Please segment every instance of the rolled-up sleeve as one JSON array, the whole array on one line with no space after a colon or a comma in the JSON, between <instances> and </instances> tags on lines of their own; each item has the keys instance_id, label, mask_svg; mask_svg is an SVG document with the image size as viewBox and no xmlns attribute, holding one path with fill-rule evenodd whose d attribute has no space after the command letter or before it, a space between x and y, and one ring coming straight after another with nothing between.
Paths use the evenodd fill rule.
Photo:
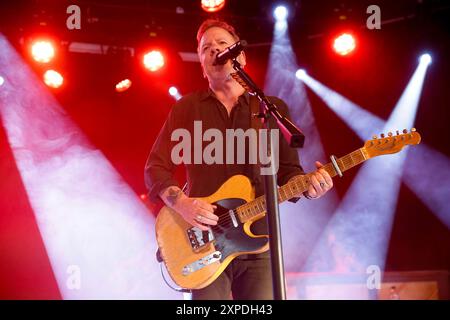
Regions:
<instances>
[{"instance_id":1,"label":"rolled-up sleeve","mask_svg":"<svg viewBox=\"0 0 450 320\"><path fill-rule=\"evenodd\" d=\"M157 138L153 145L145 165L144 174L144 178L146 186L149 192L148 193L149 199L153 201L159 199L159 193L166 188L170 186L179 186L178 181L174 177L174 172L176 168L175 164L172 162L171 155L172 146L171 135L174 127L175 115L174 109L173 107Z\"/></svg>"}]
</instances>

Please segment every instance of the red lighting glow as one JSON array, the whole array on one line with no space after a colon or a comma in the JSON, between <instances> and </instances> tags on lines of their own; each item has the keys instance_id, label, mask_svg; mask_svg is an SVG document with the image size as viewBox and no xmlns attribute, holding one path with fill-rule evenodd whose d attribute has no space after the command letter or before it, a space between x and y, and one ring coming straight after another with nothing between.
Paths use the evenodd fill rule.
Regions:
<instances>
[{"instance_id":1,"label":"red lighting glow","mask_svg":"<svg viewBox=\"0 0 450 320\"><path fill-rule=\"evenodd\" d=\"M144 55L144 59L143 62L146 68L151 71L153 72L158 70L163 67L165 63L164 61L164 57L161 52L157 51L151 51Z\"/></svg>"},{"instance_id":2,"label":"red lighting glow","mask_svg":"<svg viewBox=\"0 0 450 320\"><path fill-rule=\"evenodd\" d=\"M132 83L131 80L127 79L125 79L116 84L115 89L118 92L123 92L127 90L131 87Z\"/></svg>"},{"instance_id":3,"label":"red lighting glow","mask_svg":"<svg viewBox=\"0 0 450 320\"><path fill-rule=\"evenodd\" d=\"M335 38L335 39L333 43L333 48L335 52L339 54L344 56L352 52L356 47L356 42L354 36L348 33L344 33Z\"/></svg>"},{"instance_id":4,"label":"red lighting glow","mask_svg":"<svg viewBox=\"0 0 450 320\"><path fill-rule=\"evenodd\" d=\"M207 12L216 12L220 10L224 7L225 3L225 0L202 0L201 3L202 9Z\"/></svg>"},{"instance_id":5,"label":"red lighting glow","mask_svg":"<svg viewBox=\"0 0 450 320\"><path fill-rule=\"evenodd\" d=\"M51 61L54 58L55 54L55 50L51 42L47 41L38 41L34 43L33 43L31 47L31 53L34 60L41 63L47 63Z\"/></svg>"},{"instance_id":6,"label":"red lighting glow","mask_svg":"<svg viewBox=\"0 0 450 320\"><path fill-rule=\"evenodd\" d=\"M47 70L44 74L43 78L46 85L53 88L58 88L63 84L63 80L64 80L61 74L58 72L54 70Z\"/></svg>"}]
</instances>

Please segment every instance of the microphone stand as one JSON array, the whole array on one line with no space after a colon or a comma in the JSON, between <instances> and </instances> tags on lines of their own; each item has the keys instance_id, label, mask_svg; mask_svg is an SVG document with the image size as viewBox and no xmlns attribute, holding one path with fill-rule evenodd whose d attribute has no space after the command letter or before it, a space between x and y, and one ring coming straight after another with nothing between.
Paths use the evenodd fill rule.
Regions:
<instances>
[{"instance_id":1,"label":"microphone stand","mask_svg":"<svg viewBox=\"0 0 450 320\"><path fill-rule=\"evenodd\" d=\"M274 300L286 300L286 294L283 258L282 253L282 243L281 239L277 184L276 183L276 173L272 169L270 174L264 175L264 183L266 202L266 207L269 235L270 254L271 258L273 288ZM299 148L303 147L305 137L300 130L288 119L280 114L277 107L269 101L262 90L258 87L241 67L241 66L235 57L232 61L233 68L237 71L231 76L236 80L250 93L258 98L260 102L260 113L252 116L260 117L263 121L263 127L268 130L267 145L270 162L268 167L272 167L272 146L270 130L268 120L271 115L274 118L283 135L290 147Z\"/></svg>"}]
</instances>

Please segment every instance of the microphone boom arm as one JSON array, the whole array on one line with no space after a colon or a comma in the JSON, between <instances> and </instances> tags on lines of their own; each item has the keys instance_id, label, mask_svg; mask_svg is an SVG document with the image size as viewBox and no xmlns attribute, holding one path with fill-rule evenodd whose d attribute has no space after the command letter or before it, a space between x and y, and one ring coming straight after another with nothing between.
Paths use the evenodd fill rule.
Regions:
<instances>
[{"instance_id":1,"label":"microphone boom arm","mask_svg":"<svg viewBox=\"0 0 450 320\"><path fill-rule=\"evenodd\" d=\"M265 113L260 113L258 117L267 119L269 115L272 115L276 121L283 135L290 147L297 148L303 148L305 137L301 130L287 118L282 115L278 110L277 106L268 100L263 91L262 91L242 68L242 67L235 57L232 61L233 68L237 71L230 75L236 80L249 92L257 97L264 106L265 110Z\"/></svg>"}]
</instances>

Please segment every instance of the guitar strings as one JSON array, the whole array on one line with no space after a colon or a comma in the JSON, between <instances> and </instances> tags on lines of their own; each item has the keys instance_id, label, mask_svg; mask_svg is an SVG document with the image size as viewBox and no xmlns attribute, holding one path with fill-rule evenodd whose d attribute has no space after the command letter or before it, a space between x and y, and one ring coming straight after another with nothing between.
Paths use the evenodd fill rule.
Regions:
<instances>
[{"instance_id":1,"label":"guitar strings","mask_svg":"<svg viewBox=\"0 0 450 320\"><path fill-rule=\"evenodd\" d=\"M341 171L347 170L366 160L362 151L362 148L335 160L342 166ZM246 206L255 209L256 207L256 214L252 212L253 217L266 211L265 202L262 203L263 210L261 211L258 204L251 204L261 200L261 196L257 198L252 200L233 209L231 209L231 212L239 218L239 214L238 210L240 207L243 212ZM289 183L294 182L294 185L300 189L306 191L310 184L307 179L311 174L305 174L305 175L294 177ZM219 218L218 225L214 226L211 226L211 229L219 229L219 226L229 227L232 223L232 217L228 214L230 210L229 210L219 214ZM279 187L277 191L281 201L283 201L281 191L284 191L286 198L294 197L296 194L289 185L288 190L282 188L286 186L286 185ZM322 167L333 177L337 174L332 164L328 163ZM298 186L297 182L301 182L301 187ZM247 210L251 212L251 208ZM290 195L287 194L289 190ZM215 230L220 232L222 230Z\"/></svg>"},{"instance_id":2,"label":"guitar strings","mask_svg":"<svg viewBox=\"0 0 450 320\"><path fill-rule=\"evenodd\" d=\"M364 161L364 157L360 149L358 149L351 153L336 160L344 166L340 169L343 171L347 169L356 165L362 161ZM238 210L240 207L242 211L246 211L245 207L249 207L251 208L246 210L251 212L253 216L263 213L267 210L264 203L262 204L263 210L261 211L257 202L260 197L259 197L249 202L241 205L234 209L231 209L231 212L239 218L239 212ZM306 174L301 176L295 177L292 180L298 188L306 190L310 183L303 181L306 179L307 180L310 174ZM218 224L225 226L230 226L232 223L232 219L228 211L225 212L219 215L219 219ZM286 189L281 189L287 185L285 185L277 189L281 200L281 191L283 191L287 197L287 198L296 196L295 192L291 190L291 187ZM334 168L333 168L331 163L327 163L329 164L324 165L324 169L332 172L333 176L335 176ZM298 186L297 182L301 182L301 187Z\"/></svg>"},{"instance_id":3,"label":"guitar strings","mask_svg":"<svg viewBox=\"0 0 450 320\"><path fill-rule=\"evenodd\" d=\"M251 207L250 212L255 216L262 213L266 211L265 203L262 204L263 210L260 210L259 205L255 202L260 201L261 196L249 202L241 205L236 208L231 210L233 214L239 216L238 210L240 207L242 211L246 211L245 207ZM219 223L222 225L230 225L232 219L229 214L229 210L219 215ZM291 181L295 183L301 182L301 187L296 186L300 189L305 189L305 185L304 180L311 175L309 174L298 176L299 177L294 177ZM285 194L288 198L293 197L297 194L289 188L287 190L283 190ZM284 185L277 190L280 192ZM256 213L253 213L254 209L256 209ZM307 182L306 185L310 185ZM222 215L223 219L220 219ZM280 193L280 198L282 198L281 195Z\"/></svg>"},{"instance_id":4,"label":"guitar strings","mask_svg":"<svg viewBox=\"0 0 450 320\"><path fill-rule=\"evenodd\" d=\"M255 216L259 214L263 213L267 210L264 203L262 204L263 210L260 209L258 204L255 202L260 201L261 197L259 197L249 202L241 205L236 208L231 210L233 214L238 216L239 218L239 214L238 209L241 208L241 210L245 211L244 207L248 206L254 210L255 208L256 210L256 214L254 214ZM219 223L222 225L230 225L230 223L232 219L230 215L229 216L229 211L227 211L219 215ZM306 175L302 175L304 176L295 177L292 181L297 182L304 179ZM295 193L289 189L289 193L288 197L294 197ZM304 188L304 184L302 180L302 188ZM285 194L287 195L287 191L285 190ZM279 190L282 188L280 186ZM254 203L256 204L251 204ZM220 218L223 217L222 219Z\"/></svg>"}]
</instances>

